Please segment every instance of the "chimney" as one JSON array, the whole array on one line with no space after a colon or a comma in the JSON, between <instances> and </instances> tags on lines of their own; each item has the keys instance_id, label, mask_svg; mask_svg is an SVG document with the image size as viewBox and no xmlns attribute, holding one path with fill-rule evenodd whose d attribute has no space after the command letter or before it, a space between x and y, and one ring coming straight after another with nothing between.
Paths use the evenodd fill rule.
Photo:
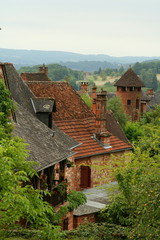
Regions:
<instances>
[{"instance_id":1,"label":"chimney","mask_svg":"<svg viewBox=\"0 0 160 240\"><path fill-rule=\"evenodd\" d=\"M20 76L24 81L28 81L26 74L27 73L21 73Z\"/></svg>"},{"instance_id":2,"label":"chimney","mask_svg":"<svg viewBox=\"0 0 160 240\"><path fill-rule=\"evenodd\" d=\"M96 102L96 124L95 122L96 133L99 133L106 132L106 108L107 96L106 98L107 92L102 90L100 94L99 92L97 95Z\"/></svg>"},{"instance_id":3,"label":"chimney","mask_svg":"<svg viewBox=\"0 0 160 240\"><path fill-rule=\"evenodd\" d=\"M92 110L95 115L96 113L96 99L97 95L96 92L97 88L95 84L95 82L92 88L92 96L91 94L92 102Z\"/></svg>"},{"instance_id":4,"label":"chimney","mask_svg":"<svg viewBox=\"0 0 160 240\"><path fill-rule=\"evenodd\" d=\"M96 137L101 143L105 149L111 148L110 141L110 136L112 136L112 134L110 132L106 131L99 134L96 134Z\"/></svg>"},{"instance_id":5,"label":"chimney","mask_svg":"<svg viewBox=\"0 0 160 240\"><path fill-rule=\"evenodd\" d=\"M87 82L81 82L81 90L85 90L84 91L88 92L88 87L89 83Z\"/></svg>"},{"instance_id":6,"label":"chimney","mask_svg":"<svg viewBox=\"0 0 160 240\"><path fill-rule=\"evenodd\" d=\"M44 63L42 67L39 67L39 72L47 74L45 75L48 76L48 67L44 66L46 65Z\"/></svg>"},{"instance_id":7,"label":"chimney","mask_svg":"<svg viewBox=\"0 0 160 240\"><path fill-rule=\"evenodd\" d=\"M66 83L68 84L69 83L68 76L66 76Z\"/></svg>"}]
</instances>

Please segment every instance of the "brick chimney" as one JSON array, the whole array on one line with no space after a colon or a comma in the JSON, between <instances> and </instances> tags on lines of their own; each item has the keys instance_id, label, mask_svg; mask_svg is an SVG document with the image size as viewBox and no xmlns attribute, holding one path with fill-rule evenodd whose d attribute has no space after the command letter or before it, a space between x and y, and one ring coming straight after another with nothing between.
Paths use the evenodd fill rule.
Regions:
<instances>
[{"instance_id":1,"label":"brick chimney","mask_svg":"<svg viewBox=\"0 0 160 240\"><path fill-rule=\"evenodd\" d=\"M97 88L95 84L95 82L92 88L92 96L91 94L92 102L92 110L95 115L96 113L96 99L97 95L96 92Z\"/></svg>"},{"instance_id":2,"label":"brick chimney","mask_svg":"<svg viewBox=\"0 0 160 240\"><path fill-rule=\"evenodd\" d=\"M26 74L27 73L22 73L20 74L21 78L25 81L28 81Z\"/></svg>"},{"instance_id":3,"label":"brick chimney","mask_svg":"<svg viewBox=\"0 0 160 240\"><path fill-rule=\"evenodd\" d=\"M104 148L108 148L111 147L110 144L110 136L112 136L112 134L110 132L106 131L104 132L103 132L99 134L96 135L98 136L96 136L99 141L103 144Z\"/></svg>"},{"instance_id":4,"label":"brick chimney","mask_svg":"<svg viewBox=\"0 0 160 240\"><path fill-rule=\"evenodd\" d=\"M85 90L84 91L88 92L88 87L89 83L87 82L81 82L81 90Z\"/></svg>"},{"instance_id":5,"label":"brick chimney","mask_svg":"<svg viewBox=\"0 0 160 240\"><path fill-rule=\"evenodd\" d=\"M39 72L47 74L45 75L48 76L48 67L44 66L46 65L44 63L42 67L39 67Z\"/></svg>"},{"instance_id":6,"label":"brick chimney","mask_svg":"<svg viewBox=\"0 0 160 240\"><path fill-rule=\"evenodd\" d=\"M101 143L105 149L109 148L111 147L110 142L110 136L112 135L111 133L107 131L107 127L106 110L107 96L107 92L103 90L102 89L101 93L98 93L96 99L95 99L96 111L95 115L96 115L95 125L96 137ZM94 93L93 96L94 98Z\"/></svg>"},{"instance_id":7,"label":"brick chimney","mask_svg":"<svg viewBox=\"0 0 160 240\"><path fill-rule=\"evenodd\" d=\"M95 125L96 133L99 133L106 132L106 108L107 96L106 98L107 92L102 90L100 94L99 92L97 95L96 102L96 121Z\"/></svg>"}]
</instances>

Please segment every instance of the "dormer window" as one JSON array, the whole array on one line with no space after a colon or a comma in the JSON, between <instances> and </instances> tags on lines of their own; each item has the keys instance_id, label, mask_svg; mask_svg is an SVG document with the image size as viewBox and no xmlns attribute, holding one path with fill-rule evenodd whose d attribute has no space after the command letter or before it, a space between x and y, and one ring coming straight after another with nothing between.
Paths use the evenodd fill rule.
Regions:
<instances>
[{"instance_id":1,"label":"dormer window","mask_svg":"<svg viewBox=\"0 0 160 240\"><path fill-rule=\"evenodd\" d=\"M54 109L55 102L54 99L44 98L32 98L31 100L33 108L36 114L38 119L50 128L52 128L52 113Z\"/></svg>"}]
</instances>

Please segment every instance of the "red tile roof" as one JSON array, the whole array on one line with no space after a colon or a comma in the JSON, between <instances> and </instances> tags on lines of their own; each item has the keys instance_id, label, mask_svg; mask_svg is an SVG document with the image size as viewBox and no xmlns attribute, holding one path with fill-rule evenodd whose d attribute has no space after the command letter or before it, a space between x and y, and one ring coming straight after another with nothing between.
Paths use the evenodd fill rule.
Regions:
<instances>
[{"instance_id":1,"label":"red tile roof","mask_svg":"<svg viewBox=\"0 0 160 240\"><path fill-rule=\"evenodd\" d=\"M112 135L109 137L110 143L110 148L105 149L102 144L98 143L100 142L94 138L94 120L95 119L92 118L88 119L81 119L61 121L56 121L56 125L63 131L70 136L80 143L82 144L77 147L73 149L76 153L75 158L80 158L88 156L103 154L119 151L121 151L125 149L131 149L131 145L122 141L116 137Z\"/></svg>"},{"instance_id":2,"label":"red tile roof","mask_svg":"<svg viewBox=\"0 0 160 240\"><path fill-rule=\"evenodd\" d=\"M59 120L80 119L90 117L94 117L93 113L89 108L83 101L79 95L77 93L70 85L65 82L49 82L45 81L43 82L26 82L26 83L29 87L36 97L48 97L55 98L56 102L56 113L54 113L54 120Z\"/></svg>"},{"instance_id":3,"label":"red tile roof","mask_svg":"<svg viewBox=\"0 0 160 240\"><path fill-rule=\"evenodd\" d=\"M82 143L77 147L73 149L76 153L75 158L81 158L94 155L104 154L117 151L121 151L127 149L131 149L131 145L121 140L117 137L112 135L109 138L111 147L106 150L103 146L99 141L94 138L95 128L95 116L92 111L83 101L76 91L68 84L64 82L25 82L29 87L36 97L51 97L55 99L56 105L56 112L53 113L53 119L58 127L64 132L80 143Z\"/></svg>"}]
</instances>

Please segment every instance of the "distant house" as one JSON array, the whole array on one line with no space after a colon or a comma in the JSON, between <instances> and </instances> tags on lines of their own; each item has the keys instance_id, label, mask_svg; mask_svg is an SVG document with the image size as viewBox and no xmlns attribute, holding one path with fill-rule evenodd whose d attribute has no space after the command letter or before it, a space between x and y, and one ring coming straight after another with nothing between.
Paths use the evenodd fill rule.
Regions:
<instances>
[{"instance_id":1,"label":"distant house","mask_svg":"<svg viewBox=\"0 0 160 240\"><path fill-rule=\"evenodd\" d=\"M35 176L32 180L32 184L34 188L43 189L47 189L51 192L51 196L44 197L44 200L48 201L50 204L58 209L60 205L65 204L66 200L66 189L62 195L61 195L59 191L59 185L65 183L67 180L66 174L67 164L68 159L72 159L72 156L75 154L72 150L78 143L73 139L68 136L59 130L56 126L52 126L54 123L52 122L50 117L53 111L55 111L55 103L54 99L50 98L36 98L34 94L30 90L26 84L22 80L15 70L12 64L6 63L0 63L0 78L4 79L5 84L11 93L11 97L15 102L16 106L16 110L13 114L13 118L15 126L14 135L21 137L29 144L27 147L29 150L29 160L33 160L39 164L34 167L37 172L38 172L39 178ZM73 229L73 212L71 212L66 215L64 220L63 225L65 229ZM55 129L53 131L52 127Z\"/></svg>"},{"instance_id":2,"label":"distant house","mask_svg":"<svg viewBox=\"0 0 160 240\"><path fill-rule=\"evenodd\" d=\"M96 165L99 166L105 165L110 158L111 154L118 156L130 151L132 148L121 129L118 127L118 123L114 120L113 122L108 122L113 118L112 114L106 113L105 103L106 105L106 92L102 91L101 93L97 94L93 92L93 111L86 105L76 91L66 82L57 82L47 81L42 78L37 81L32 75L24 72L21 76L33 94L38 98L51 98L55 100L56 110L52 115L53 125L56 125L59 129L79 143L79 145L73 149L76 154L73 156L74 167L68 169L67 175L67 179L69 179L70 189L79 190L96 186L105 183L105 176L107 176L107 171L98 171L92 166ZM115 132L117 127L117 134L112 134ZM116 136L119 134L120 137Z\"/></svg>"},{"instance_id":3,"label":"distant house","mask_svg":"<svg viewBox=\"0 0 160 240\"><path fill-rule=\"evenodd\" d=\"M142 102L143 100L145 104L146 102L146 106L145 110L148 111L149 111L155 108L155 106L160 104L160 93L152 91L154 90L152 89L147 89L147 91L142 93Z\"/></svg>"},{"instance_id":4,"label":"distant house","mask_svg":"<svg viewBox=\"0 0 160 240\"><path fill-rule=\"evenodd\" d=\"M130 117L132 121L138 121L140 118L141 113L144 111L145 103L141 104L142 96L142 92L141 88L144 87L144 84L132 69L133 68L129 68L122 76L122 77L113 85L117 87L116 95L121 98L126 114Z\"/></svg>"},{"instance_id":5,"label":"distant house","mask_svg":"<svg viewBox=\"0 0 160 240\"><path fill-rule=\"evenodd\" d=\"M142 91L142 87L144 87L144 85L140 78L136 74L132 69L133 68L129 68L122 76L114 85L118 87L117 88L116 95L120 97L122 101L124 108L125 111L128 116L130 116L131 121L139 121L141 116L144 112L153 110L157 104L160 104L160 93L157 93L152 90L154 89L147 89L147 91L146 92Z\"/></svg>"}]
</instances>

